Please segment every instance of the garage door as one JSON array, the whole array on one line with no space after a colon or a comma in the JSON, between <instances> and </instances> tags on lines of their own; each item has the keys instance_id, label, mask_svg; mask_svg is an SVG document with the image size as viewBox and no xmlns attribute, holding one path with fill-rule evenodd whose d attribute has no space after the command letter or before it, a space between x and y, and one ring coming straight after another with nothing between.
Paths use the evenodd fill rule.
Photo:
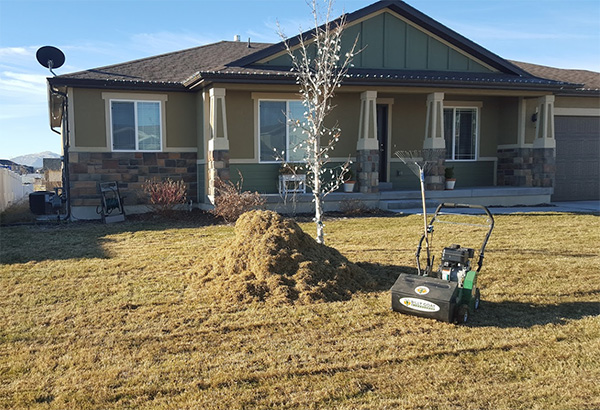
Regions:
<instances>
[{"instance_id":1,"label":"garage door","mask_svg":"<svg viewBox=\"0 0 600 410\"><path fill-rule=\"evenodd\" d=\"M556 182L552 201L585 200L600 200L600 117L566 116L555 116L556 155Z\"/></svg>"}]
</instances>

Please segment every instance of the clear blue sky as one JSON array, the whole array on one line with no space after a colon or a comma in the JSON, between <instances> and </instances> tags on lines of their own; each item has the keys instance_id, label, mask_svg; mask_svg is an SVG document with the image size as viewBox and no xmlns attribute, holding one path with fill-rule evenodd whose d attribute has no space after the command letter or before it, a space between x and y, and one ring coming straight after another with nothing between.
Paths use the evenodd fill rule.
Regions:
<instances>
[{"instance_id":1,"label":"clear blue sky","mask_svg":"<svg viewBox=\"0 0 600 410\"><path fill-rule=\"evenodd\" d=\"M276 21L280 22L286 34L290 36L298 33L299 27L310 29L310 10L304 0L75 0L0 0L0 159L47 150L60 153L60 137L49 130L45 78L51 74L35 60L35 52L41 46L54 45L66 54L66 65L54 71L61 74L118 63L222 40L233 40L234 34L240 34L243 41L277 42ZM600 71L600 0L407 0L407 3L484 47L504 58L564 68L574 68ZM336 0L334 18L343 11L352 12L371 4L374 0Z\"/></svg>"}]
</instances>

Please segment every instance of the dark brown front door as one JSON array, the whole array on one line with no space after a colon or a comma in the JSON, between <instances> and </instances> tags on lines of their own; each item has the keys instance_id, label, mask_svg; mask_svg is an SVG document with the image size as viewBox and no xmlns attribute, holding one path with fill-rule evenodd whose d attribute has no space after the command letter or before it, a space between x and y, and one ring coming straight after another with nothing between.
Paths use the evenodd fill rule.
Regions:
<instances>
[{"instance_id":1,"label":"dark brown front door","mask_svg":"<svg viewBox=\"0 0 600 410\"><path fill-rule=\"evenodd\" d=\"M379 182L387 182L387 170L389 150L388 143L388 105L384 104L377 104L377 136L379 144Z\"/></svg>"}]
</instances>

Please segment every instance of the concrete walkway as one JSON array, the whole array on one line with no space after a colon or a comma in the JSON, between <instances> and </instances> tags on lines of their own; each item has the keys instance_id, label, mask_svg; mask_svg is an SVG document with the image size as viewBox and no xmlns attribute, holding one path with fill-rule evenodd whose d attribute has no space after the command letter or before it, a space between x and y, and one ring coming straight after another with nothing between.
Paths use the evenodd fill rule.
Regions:
<instances>
[{"instance_id":1,"label":"concrete walkway","mask_svg":"<svg viewBox=\"0 0 600 410\"><path fill-rule=\"evenodd\" d=\"M505 214L522 213L539 212L543 213L550 212L583 213L595 214L600 215L600 201L572 201L570 202L555 202L548 205L541 206L521 207L489 207L490 212L493 214ZM412 208L394 211L401 214L422 214L422 208ZM436 207L427 207L427 212L431 213L435 212ZM469 213L468 210L460 210L464 213Z\"/></svg>"}]
</instances>

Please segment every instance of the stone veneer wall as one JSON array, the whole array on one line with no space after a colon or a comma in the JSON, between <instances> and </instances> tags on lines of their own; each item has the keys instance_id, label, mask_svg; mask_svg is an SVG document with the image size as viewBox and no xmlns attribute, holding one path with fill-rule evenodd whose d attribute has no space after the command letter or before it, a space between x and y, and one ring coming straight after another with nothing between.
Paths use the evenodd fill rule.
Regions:
<instances>
[{"instance_id":1,"label":"stone veneer wall","mask_svg":"<svg viewBox=\"0 0 600 410\"><path fill-rule=\"evenodd\" d=\"M537 187L554 187L556 168L555 154L554 149L524 148L512 148L510 149L499 149L497 154L498 158L497 185L502 186Z\"/></svg>"},{"instance_id":2,"label":"stone veneer wall","mask_svg":"<svg viewBox=\"0 0 600 410\"><path fill-rule=\"evenodd\" d=\"M379 192L379 150L357 150L356 168L358 183L358 189L360 193L375 193Z\"/></svg>"},{"instance_id":3,"label":"stone veneer wall","mask_svg":"<svg viewBox=\"0 0 600 410\"><path fill-rule=\"evenodd\" d=\"M157 178L161 179L170 178L176 181L183 179L188 188L188 199L197 200L197 166L196 162L197 154L188 152L182 153L173 152L165 153L118 152L100 153L70 153L69 158L71 206L96 206L100 204L99 182L117 181L125 205L145 204L146 200L142 188L143 183L148 179Z\"/></svg>"},{"instance_id":4,"label":"stone veneer wall","mask_svg":"<svg viewBox=\"0 0 600 410\"><path fill-rule=\"evenodd\" d=\"M230 157L229 150L216 150L208 152L208 160L209 184L208 195L212 196L216 195L215 187L217 180L226 181L230 181Z\"/></svg>"},{"instance_id":5,"label":"stone veneer wall","mask_svg":"<svg viewBox=\"0 0 600 410\"><path fill-rule=\"evenodd\" d=\"M446 169L445 159L446 149L423 149L423 156L426 161L427 159L427 165L425 177L425 189L429 191L445 190L445 167Z\"/></svg>"}]
</instances>

